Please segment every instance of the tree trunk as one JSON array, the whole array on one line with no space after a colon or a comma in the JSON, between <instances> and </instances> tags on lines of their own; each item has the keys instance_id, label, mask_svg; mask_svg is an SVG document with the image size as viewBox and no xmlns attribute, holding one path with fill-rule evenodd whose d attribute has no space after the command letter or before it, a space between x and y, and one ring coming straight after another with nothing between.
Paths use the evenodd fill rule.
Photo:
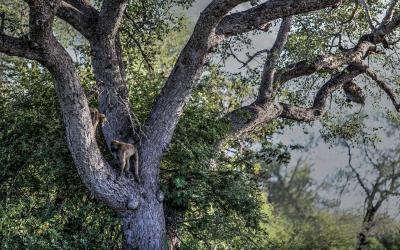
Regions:
<instances>
[{"instance_id":1,"label":"tree trunk","mask_svg":"<svg viewBox=\"0 0 400 250\"><path fill-rule=\"evenodd\" d=\"M141 250L162 249L167 249L167 242L163 209L163 205L157 199L155 195L151 195L149 196L142 196L142 202L136 212L124 214L122 218L123 224L124 241L123 250L139 249Z\"/></svg>"},{"instance_id":2,"label":"tree trunk","mask_svg":"<svg viewBox=\"0 0 400 250\"><path fill-rule=\"evenodd\" d=\"M373 227L373 223L377 209L377 208L372 206L368 208L366 213L364 217L363 223L360 231L358 235L358 240L356 249L359 250L364 250L368 249L369 244L368 239L369 234L372 227Z\"/></svg>"},{"instance_id":3,"label":"tree trunk","mask_svg":"<svg viewBox=\"0 0 400 250\"><path fill-rule=\"evenodd\" d=\"M100 36L95 41L91 41L93 68L99 93L99 107L101 112L105 114L108 120L107 124L103 128L104 137L108 144L113 140L121 140L126 142L133 143L135 137L133 120L130 113L129 95L127 86L124 77L124 70L119 53L117 50L118 40Z\"/></svg>"},{"instance_id":4,"label":"tree trunk","mask_svg":"<svg viewBox=\"0 0 400 250\"><path fill-rule=\"evenodd\" d=\"M128 205L128 209L132 209L120 214L122 214L124 238L124 249L138 249L142 250L159 249L168 249L165 218L163 205L164 197L163 193L160 191L159 176L160 159L154 156L154 150L147 140L140 149L139 147L140 163L140 182L137 202L138 200L137 208L133 208Z\"/></svg>"},{"instance_id":5,"label":"tree trunk","mask_svg":"<svg viewBox=\"0 0 400 250\"><path fill-rule=\"evenodd\" d=\"M368 227L370 227L366 224L365 226L363 223L362 229L359 233L358 236L358 240L356 249L359 250L364 250L368 249L368 243L369 245L368 238L369 231Z\"/></svg>"},{"instance_id":6,"label":"tree trunk","mask_svg":"<svg viewBox=\"0 0 400 250\"><path fill-rule=\"evenodd\" d=\"M122 214L123 229L124 237L124 245L123 249L127 250L136 249L144 250L157 249L167 249L167 243L166 228L163 204L163 199L160 199L160 192L159 189L149 188L145 177L144 179L140 194L137 210L133 211L129 211Z\"/></svg>"},{"instance_id":7,"label":"tree trunk","mask_svg":"<svg viewBox=\"0 0 400 250\"><path fill-rule=\"evenodd\" d=\"M56 90L60 104L66 129L67 139L69 147L79 174L83 182L99 200L103 201L111 208L122 215L123 230L125 238L124 249L138 249L142 250L153 249L167 249L167 242L165 221L163 209L163 195L160 196L159 181L159 174L160 158L155 157L153 148L148 141L144 149L139 148L140 152L141 183L127 178L118 178L114 170L104 160L97 146L96 139L91 135L92 123L89 113L88 104L72 61L65 50L53 39L51 45L51 50L54 56L44 63L55 79Z\"/></svg>"}]
</instances>

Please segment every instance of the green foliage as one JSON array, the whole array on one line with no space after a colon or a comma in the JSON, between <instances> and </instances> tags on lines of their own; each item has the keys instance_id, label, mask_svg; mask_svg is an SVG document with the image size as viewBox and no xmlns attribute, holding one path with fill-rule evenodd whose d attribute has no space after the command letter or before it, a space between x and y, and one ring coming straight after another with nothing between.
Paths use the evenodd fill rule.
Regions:
<instances>
[{"instance_id":1,"label":"green foliage","mask_svg":"<svg viewBox=\"0 0 400 250\"><path fill-rule=\"evenodd\" d=\"M331 249L340 250L353 249L356 244L356 236L360 225L359 221L360 217L349 214L334 214L323 212L319 212L306 220L302 220L292 224L292 234L284 248L285 249Z\"/></svg>"},{"instance_id":2,"label":"green foliage","mask_svg":"<svg viewBox=\"0 0 400 250\"><path fill-rule=\"evenodd\" d=\"M28 12L27 5L24 1L8 0L2 0L0 3L0 13L5 13L4 32L6 33L10 33L15 35L20 36L26 33L28 29Z\"/></svg>"},{"instance_id":3,"label":"green foliage","mask_svg":"<svg viewBox=\"0 0 400 250\"><path fill-rule=\"evenodd\" d=\"M279 209L280 213L285 214L287 217L292 219L305 218L315 213L315 205L318 198L314 188L315 184L312 178L310 177L311 173L311 168L306 163L303 165L299 165L303 163L299 161L295 168L287 174L281 174L283 166L281 165L272 171L273 180L269 180L268 195L269 200L272 204L276 204Z\"/></svg>"},{"instance_id":4,"label":"green foliage","mask_svg":"<svg viewBox=\"0 0 400 250\"><path fill-rule=\"evenodd\" d=\"M390 221L392 222L387 222L384 227L376 229L377 232L375 234L375 239L372 239L374 242L371 247L371 249L385 249L392 250L399 249L400 245L400 224L396 221ZM373 246L378 246L374 248Z\"/></svg>"},{"instance_id":5,"label":"green foliage","mask_svg":"<svg viewBox=\"0 0 400 250\"><path fill-rule=\"evenodd\" d=\"M0 171L0 249L7 249L108 249L119 244L121 238L118 221L113 213L103 205L96 202L83 186L72 163L66 144L52 80L46 72L36 64L24 62L16 62L13 71L7 71L7 81L0 82L3 96L0 100L0 159L2 164Z\"/></svg>"},{"instance_id":6,"label":"green foliage","mask_svg":"<svg viewBox=\"0 0 400 250\"><path fill-rule=\"evenodd\" d=\"M274 207L277 214L281 219L285 221L286 234L285 241L278 249L353 249L356 243L356 236L361 225L361 217L357 215L342 212L338 213L332 213L328 209L323 207L321 203L326 202L319 197L319 193L320 189L316 188L316 184L311 176L312 171L311 166L304 161L299 160L295 166L291 168L285 168L289 160L284 157L280 164L276 164L270 171L268 190L268 199ZM281 146L276 148L275 155L287 155L287 148Z\"/></svg>"},{"instance_id":7,"label":"green foliage","mask_svg":"<svg viewBox=\"0 0 400 250\"><path fill-rule=\"evenodd\" d=\"M338 117L327 117L322 120L323 127L320 131L323 139L328 142L333 143L343 140L356 143L371 143L379 140L376 133L380 128L375 127L369 128L365 122L368 117L367 115L363 116L359 115L352 115L354 116Z\"/></svg>"}]
</instances>

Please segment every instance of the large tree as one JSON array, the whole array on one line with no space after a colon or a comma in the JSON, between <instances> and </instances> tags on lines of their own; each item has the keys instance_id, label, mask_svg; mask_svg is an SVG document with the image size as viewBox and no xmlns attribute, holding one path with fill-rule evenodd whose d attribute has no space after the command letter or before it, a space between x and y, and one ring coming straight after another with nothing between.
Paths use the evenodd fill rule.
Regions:
<instances>
[{"instance_id":1,"label":"large tree","mask_svg":"<svg viewBox=\"0 0 400 250\"><path fill-rule=\"evenodd\" d=\"M350 48L343 48L341 40L335 42L337 49L331 53L318 56L314 59L284 66L281 57L287 43L293 21L293 16L312 11L337 7L343 3L339 0L272 0L257 4L243 11L230 12L239 5L249 1L237 0L213 0L201 14L192 34L177 60L175 65L150 111L143 128L138 128L130 108L120 36L120 26L128 15L124 15L130 2L122 0L104 0L96 7L86 0L28 0L29 12L29 23L27 33L19 37L1 28L0 33L0 52L37 61L45 67L53 77L65 127L68 146L78 172L84 184L96 197L118 213L122 217L126 249L163 249L167 247L166 226L160 188L160 164L164 154L170 143L182 112L199 80L217 49L228 38L241 35L252 30L268 30L270 22L283 18L275 43L268 53L259 85L259 93L255 102L223 116L231 127L227 137L242 136L279 118L308 122L316 120L324 115L327 99L344 84L349 85L359 75L366 74L378 84L392 100L398 111L400 106L392 89L365 63L369 56L376 53L381 43L385 49L393 43L387 39L400 26L400 13L395 11L397 1L388 2L382 20L376 25L369 21L371 31L361 34L355 44L344 44ZM68 52L57 39L53 32L54 21L56 17L64 20L86 38L90 45L93 71L97 86L100 111L106 115L108 122L103 128L104 138L108 146L115 139L136 144L139 150L141 183L117 175L117 171L105 160L93 135L88 102L73 60ZM286 83L294 79L326 71L331 78L319 87L311 107L301 107L289 102L277 102L275 98L287 88ZM353 8L358 11L358 4ZM356 17L352 14L350 21Z\"/></svg>"}]
</instances>

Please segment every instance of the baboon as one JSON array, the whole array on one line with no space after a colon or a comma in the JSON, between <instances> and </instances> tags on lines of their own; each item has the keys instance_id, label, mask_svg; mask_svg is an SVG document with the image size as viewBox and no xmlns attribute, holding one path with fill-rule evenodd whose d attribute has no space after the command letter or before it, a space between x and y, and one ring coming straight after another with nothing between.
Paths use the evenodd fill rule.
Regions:
<instances>
[{"instance_id":1,"label":"baboon","mask_svg":"<svg viewBox=\"0 0 400 250\"><path fill-rule=\"evenodd\" d=\"M130 168L130 159L133 155L134 159L134 176L137 181L140 182L139 171L139 159L138 152L137 148L133 145L128 143L121 142L121 141L114 140L111 142L111 146L110 148L115 158L118 162L121 172L120 176L127 173L129 174Z\"/></svg>"},{"instance_id":2,"label":"baboon","mask_svg":"<svg viewBox=\"0 0 400 250\"><path fill-rule=\"evenodd\" d=\"M104 125L104 124L107 120L106 116L98 111L98 109L94 108L90 108L90 113L92 121L93 129L93 131L94 135L97 129L98 124Z\"/></svg>"}]
</instances>

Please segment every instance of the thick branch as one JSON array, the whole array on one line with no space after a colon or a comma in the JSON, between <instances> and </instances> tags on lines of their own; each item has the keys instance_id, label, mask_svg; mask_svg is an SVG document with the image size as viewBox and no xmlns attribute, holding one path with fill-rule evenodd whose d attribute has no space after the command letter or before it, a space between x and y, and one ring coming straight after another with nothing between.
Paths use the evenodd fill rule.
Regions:
<instances>
[{"instance_id":1,"label":"thick branch","mask_svg":"<svg viewBox=\"0 0 400 250\"><path fill-rule=\"evenodd\" d=\"M377 44L381 43L385 41L385 36L386 36L392 33L400 24L400 12L395 12L394 16L390 21L386 23L382 23L378 29L377 29L372 33L368 35L365 39L375 44Z\"/></svg>"},{"instance_id":2,"label":"thick branch","mask_svg":"<svg viewBox=\"0 0 400 250\"><path fill-rule=\"evenodd\" d=\"M94 74L96 79L98 92L99 106L100 111L106 115L108 119L108 123L103 128L103 134L108 144L113 140L117 139L132 143L138 137L134 135L134 126L136 125L131 116L127 85L125 81L125 68L122 59L122 50L119 37L116 33L119 25L121 21L123 12L126 6L126 1L104 1L100 14L87 0L65 0L57 13L58 16L66 21L89 40L92 51L91 55L93 64Z\"/></svg>"},{"instance_id":3,"label":"thick branch","mask_svg":"<svg viewBox=\"0 0 400 250\"><path fill-rule=\"evenodd\" d=\"M281 86L285 83L293 79L304 76L309 75L322 70L333 70L337 69L346 64L357 63L361 63L364 58L366 57L368 52L373 50L377 47L375 45L368 41L363 40L352 50L344 53L340 53L335 55L331 55L321 56L311 63L307 61L302 61L298 63L290 65L278 71L274 85Z\"/></svg>"},{"instance_id":4,"label":"thick branch","mask_svg":"<svg viewBox=\"0 0 400 250\"><path fill-rule=\"evenodd\" d=\"M255 130L259 126L267 123L277 118L282 118L289 119L301 122L311 122L316 120L324 114L327 100L333 92L337 90L344 83L352 80L365 71L365 66L350 66L341 72L332 77L330 80L323 85L316 95L313 106L310 108L299 107L283 103L276 104L272 103L265 103L264 105L260 105L255 102L248 106L243 107L234 111L226 117L231 121L232 127L231 136L237 137Z\"/></svg>"},{"instance_id":5,"label":"thick branch","mask_svg":"<svg viewBox=\"0 0 400 250\"><path fill-rule=\"evenodd\" d=\"M127 6L127 0L104 0L100 11L98 24L97 26L97 30L100 34L108 36L115 38L117 32L122 20L124 12Z\"/></svg>"},{"instance_id":6,"label":"thick branch","mask_svg":"<svg viewBox=\"0 0 400 250\"><path fill-rule=\"evenodd\" d=\"M309 63L305 61L287 67L276 74L274 82L274 89L280 89L284 83L295 78L312 74L323 69L338 69L342 66L348 64L349 66L341 72L335 75L319 89L314 100L314 105L310 108L298 107L283 103L277 104L272 103L263 105L258 105L255 103L237 110L228 115L232 124L232 133L234 136L243 134L250 130L254 130L257 126L270 121L278 117L304 122L310 122L319 118L324 114L327 101L331 94L339 88L343 84L352 80L359 75L365 72L367 68L362 62L368 55L372 51L376 50L376 45L385 41L385 36L393 32L400 24L400 15L397 16L371 33L363 36L359 40L358 44L352 50L335 55L321 56L313 62ZM259 115L263 113L274 114L269 116ZM242 115L245 110L249 115Z\"/></svg>"},{"instance_id":7,"label":"thick branch","mask_svg":"<svg viewBox=\"0 0 400 250\"><path fill-rule=\"evenodd\" d=\"M269 29L270 25L269 22L280 18L321 9L336 6L341 3L341 0L271 0L245 11L231 14L223 18L223 19L218 26L216 33L219 35L229 36L236 35L255 30L264 30Z\"/></svg>"},{"instance_id":8,"label":"thick branch","mask_svg":"<svg viewBox=\"0 0 400 250\"><path fill-rule=\"evenodd\" d=\"M19 39L0 35L0 39L1 43L0 50L9 55L14 55L36 60L49 70L55 81L55 87L59 102L66 131L66 137L70 151L79 174L83 182L94 195L98 199L103 201L117 211L122 212L127 210L127 201L134 195L137 188L135 183L126 178L117 178L116 171L103 159L93 132L93 128L89 110L88 102L86 98L77 73L73 61L67 52L56 39L51 32L51 27L54 14L57 7L52 1L30 1L30 33L39 32L32 35L33 42L25 42ZM34 49L29 49L33 46Z\"/></svg>"},{"instance_id":9,"label":"thick branch","mask_svg":"<svg viewBox=\"0 0 400 250\"><path fill-rule=\"evenodd\" d=\"M281 106L277 104L258 105L257 103L252 103L251 105L245 106L238 109L230 113L225 117L230 121L231 127L230 137L239 137L255 131L262 126L275 119L279 117L283 111Z\"/></svg>"},{"instance_id":10,"label":"thick branch","mask_svg":"<svg viewBox=\"0 0 400 250\"><path fill-rule=\"evenodd\" d=\"M196 83L203 71L203 66L208 63L215 46L221 42L225 35L237 34L242 24L253 23L255 27L259 27L267 22L280 18L296 14L303 13L339 4L341 0L289 0L285 1L275 0L269 1L247 11L225 16L228 12L239 4L245 2L244 0L214 0L201 15L199 20L189 41L181 53L175 66L152 110L149 118L146 123L148 143L147 147L152 147L156 158L160 158L167 145L170 143L173 132L185 105L189 98ZM233 29L227 29L224 27L233 27Z\"/></svg>"},{"instance_id":11,"label":"thick branch","mask_svg":"<svg viewBox=\"0 0 400 250\"><path fill-rule=\"evenodd\" d=\"M204 65L208 63L211 58L212 51L217 44L221 42L221 38L215 35L214 30L217 25L223 17L232 9L239 4L247 1L243 0L213 0L201 14L191 37L181 53L151 112L145 126L147 130L146 133L146 143L143 147L149 147L154 154L152 157L159 159L170 142L175 128L182 113L184 106L188 100L197 81L203 72Z\"/></svg>"},{"instance_id":12,"label":"thick branch","mask_svg":"<svg viewBox=\"0 0 400 250\"><path fill-rule=\"evenodd\" d=\"M293 106L285 103L280 103L283 109L282 113L280 115L281 118L288 119L300 122L311 122L316 120L320 117L320 113L316 110L311 108L306 108L297 106Z\"/></svg>"},{"instance_id":13,"label":"thick branch","mask_svg":"<svg viewBox=\"0 0 400 250\"><path fill-rule=\"evenodd\" d=\"M22 57L33 60L40 60L41 57L35 49L32 49L29 41L26 41L20 38L15 38L4 34L0 34L0 52L11 56L15 56Z\"/></svg>"},{"instance_id":14,"label":"thick branch","mask_svg":"<svg viewBox=\"0 0 400 250\"><path fill-rule=\"evenodd\" d=\"M80 0L66 0L62 2L60 7L57 12L57 16L65 21L75 28L76 30L88 39L90 39L94 34L98 16L98 11L87 2Z\"/></svg>"},{"instance_id":15,"label":"thick branch","mask_svg":"<svg viewBox=\"0 0 400 250\"><path fill-rule=\"evenodd\" d=\"M368 56L368 52L376 50L376 45L385 42L385 37L393 32L400 24L400 12L388 22L384 23L378 28L371 33L363 36L359 39L358 44L351 50L346 52L333 55L325 55L319 56L314 62L303 61L286 67L278 71L274 85L280 86L289 81L296 78L312 74L321 70L330 70L337 69L346 64L359 63Z\"/></svg>"},{"instance_id":16,"label":"thick branch","mask_svg":"<svg viewBox=\"0 0 400 250\"><path fill-rule=\"evenodd\" d=\"M70 151L79 174L83 182L94 195L98 199L102 200L112 208L121 212L127 210L127 202L137 189L134 182L126 177L118 178L118 174L104 159L100 151L95 137L93 131L92 121L90 115L88 103L78 76L75 69L74 64L67 51L58 43L54 37L51 36L48 51L50 55L43 65L49 70L53 77L66 131L66 137Z\"/></svg>"},{"instance_id":17,"label":"thick branch","mask_svg":"<svg viewBox=\"0 0 400 250\"><path fill-rule=\"evenodd\" d=\"M52 32L52 27L55 14L62 0L51 0L47 1L41 0L29 0L28 2L30 10L29 13L29 39L33 42L35 42L35 46L45 47L47 43Z\"/></svg>"},{"instance_id":18,"label":"thick branch","mask_svg":"<svg viewBox=\"0 0 400 250\"><path fill-rule=\"evenodd\" d=\"M367 66L363 65L350 65L345 69L341 72L337 74L320 88L315 97L313 107L315 110L319 110L321 114L324 112L327 100L331 95L335 91L341 86L345 83L351 81L356 77L361 74L365 72Z\"/></svg>"},{"instance_id":19,"label":"thick branch","mask_svg":"<svg viewBox=\"0 0 400 250\"><path fill-rule=\"evenodd\" d=\"M315 97L313 106L311 108L307 108L288 105L290 104L281 103L283 110L279 117L289 119L301 122L309 122L314 121L321 117L324 114L327 100L331 95L334 92L343 84L354 79L356 77L361 74L365 71L366 66L360 65L355 66L350 66L341 72L334 76L320 88Z\"/></svg>"},{"instance_id":20,"label":"thick branch","mask_svg":"<svg viewBox=\"0 0 400 250\"><path fill-rule=\"evenodd\" d=\"M273 97L274 88L273 90L273 83L275 79L276 67L282 53L287 42L292 24L293 17L288 17L283 19L275 42L269 53L267 60L264 66L259 92L257 99L257 103L264 103L271 100Z\"/></svg>"},{"instance_id":21,"label":"thick branch","mask_svg":"<svg viewBox=\"0 0 400 250\"><path fill-rule=\"evenodd\" d=\"M282 103L278 104L270 103L266 103L263 105L258 105L256 102L248 106L243 107L233 112L227 116L232 125L231 135L235 137L242 135L255 130L259 126L267 123L279 117L304 122L310 122L316 120L324 114L327 100L331 94L339 88L344 83L352 80L365 71L365 66L359 65L355 66L350 66L341 72L332 77L328 82L323 85L316 95L313 106L312 108L305 108Z\"/></svg>"},{"instance_id":22,"label":"thick branch","mask_svg":"<svg viewBox=\"0 0 400 250\"><path fill-rule=\"evenodd\" d=\"M129 93L125 78L124 65L122 59L122 51L118 35L113 39L97 33L93 38L89 40L92 51L91 55L94 74L97 83L99 106L100 111L107 116L108 122L103 128L103 134L108 146L114 140L120 140L126 142L133 143L137 137L134 131L135 127L139 125L132 119L131 110L131 106L129 100Z\"/></svg>"},{"instance_id":23,"label":"thick branch","mask_svg":"<svg viewBox=\"0 0 400 250\"><path fill-rule=\"evenodd\" d=\"M0 33L0 51L11 56L17 56L41 62L45 61L46 53L43 53L46 49L49 39L52 34L52 29L54 14L60 3L60 0L44 1L35 1L31 0L26 2L28 2L30 10L29 15L29 38L16 38Z\"/></svg>"}]
</instances>

